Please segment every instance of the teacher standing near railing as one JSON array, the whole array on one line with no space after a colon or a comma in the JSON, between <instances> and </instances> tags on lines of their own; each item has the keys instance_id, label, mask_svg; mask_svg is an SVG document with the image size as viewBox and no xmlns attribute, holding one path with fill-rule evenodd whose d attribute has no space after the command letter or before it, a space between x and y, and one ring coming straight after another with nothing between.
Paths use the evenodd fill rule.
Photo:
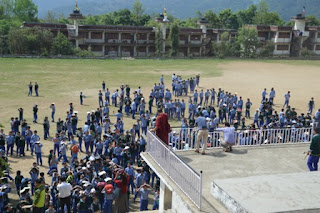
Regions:
<instances>
[{"instance_id":1,"label":"teacher standing near railing","mask_svg":"<svg viewBox=\"0 0 320 213\"><path fill-rule=\"evenodd\" d=\"M170 125L168 121L168 115L167 113L163 113L162 108L158 109L158 115L156 121L155 128L150 130L152 132L156 132L156 134L166 145L170 144L168 142L168 136L170 132Z\"/></svg>"}]
</instances>

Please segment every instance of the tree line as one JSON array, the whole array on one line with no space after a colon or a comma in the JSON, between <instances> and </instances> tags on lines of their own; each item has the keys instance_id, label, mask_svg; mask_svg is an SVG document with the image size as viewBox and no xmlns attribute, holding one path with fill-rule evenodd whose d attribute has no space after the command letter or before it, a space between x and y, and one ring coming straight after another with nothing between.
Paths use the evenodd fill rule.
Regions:
<instances>
[{"instance_id":1,"label":"tree line","mask_svg":"<svg viewBox=\"0 0 320 213\"><path fill-rule=\"evenodd\" d=\"M63 15L57 16L54 12L48 11L47 15L42 19L38 18L38 11L37 7L32 0L0 0L0 54L30 54L43 55L56 54L69 55L76 54L84 56L91 55L90 51L82 51L73 49L72 43L61 33L55 39L51 32L40 28L24 29L19 28L23 22L37 22L54 23L73 24ZM257 41L257 33L252 30L243 26L248 25L294 25L292 21L285 23L278 13L269 11L269 7L266 1L262 1L257 5L252 5L245 10L240 10L236 12L226 9L216 13L211 9L203 13L197 11L195 17L184 19L179 19L169 14L168 17L170 21L169 25L170 31L169 39L171 48L170 55L174 56L177 55L179 48L179 28L184 27L197 27L197 21L201 18L205 18L208 22L209 28L230 29L239 29L238 36L233 39L226 39L230 37L226 33L222 36L220 44L212 44L212 50L215 55L222 57L228 56L232 53L234 55L241 55L249 56L253 48L257 48L257 42L250 42L250 44L244 44L242 37L250 36L250 41ZM131 10L127 9L123 9L101 15L89 15L80 23L91 25L120 25L143 26L156 26L158 25L154 20L157 14L147 14L140 0L136 0ZM320 26L320 19L315 16L307 16L309 26ZM156 35L156 51L160 52L162 45L160 30ZM272 44L267 44L266 50L261 52L267 53L272 48ZM246 49L245 51L240 49Z\"/></svg>"}]
</instances>

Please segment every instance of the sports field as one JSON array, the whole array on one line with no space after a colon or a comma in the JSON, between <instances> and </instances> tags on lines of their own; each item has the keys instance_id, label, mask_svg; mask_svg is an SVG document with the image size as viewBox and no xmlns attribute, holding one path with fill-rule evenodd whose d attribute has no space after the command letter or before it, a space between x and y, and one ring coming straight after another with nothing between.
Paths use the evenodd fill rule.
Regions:
<instances>
[{"instance_id":1,"label":"sports field","mask_svg":"<svg viewBox=\"0 0 320 213\"><path fill-rule=\"evenodd\" d=\"M0 123L5 126L5 134L10 130L10 117L18 117L18 108L22 107L24 111L24 117L31 126L31 130L38 130L40 137L43 138L43 128L42 123L45 116L50 118L51 110L49 106L53 101L56 106L56 121L59 117L64 120L69 109L69 103L73 102L75 109L79 114L79 126L83 126L86 117L86 112L96 109L98 105L98 92L104 79L111 93L123 84L131 87L132 92L140 86L145 97L149 97L149 93L155 82L160 82L160 76L164 74L166 86L171 89L171 76L174 72L185 79L200 74L200 89L220 88L233 93L237 92L245 101L249 97L253 104L252 111L259 107L261 98L261 93L264 88L269 92L272 86L276 89L275 108L279 111L284 101L284 95L289 89L291 93L290 105L296 108L298 112L306 112L308 102L311 97L315 98L316 109L319 109L320 97L320 89L319 85L320 73L320 61L270 60L266 61L250 60L215 60L211 59L195 60L117 60L43 59L0 59ZM9 157L13 177L18 169L22 171L23 176L27 176L30 168L35 159L28 151L26 157ZM43 152L44 165L40 169L46 173L48 168L47 157L49 150L54 147L51 141L41 141L44 145ZM28 97L28 82L39 82L39 97ZM38 124L32 124L32 108L34 104L38 104ZM124 121L126 129L130 128L135 121L125 117ZM79 98L80 91L85 95L84 105L80 107ZM53 136L56 128L55 124L51 122L50 135ZM180 122L172 122L172 126L179 126ZM118 111L113 106L109 112ZM111 121L115 122L115 117L111 117ZM45 177L50 180L49 176Z\"/></svg>"}]
</instances>

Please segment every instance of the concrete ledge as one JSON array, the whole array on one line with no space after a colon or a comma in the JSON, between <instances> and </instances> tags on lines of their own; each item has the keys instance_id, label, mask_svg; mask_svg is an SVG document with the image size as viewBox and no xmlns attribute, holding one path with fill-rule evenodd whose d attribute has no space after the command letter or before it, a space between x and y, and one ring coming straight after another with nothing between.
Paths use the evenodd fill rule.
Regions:
<instances>
[{"instance_id":1,"label":"concrete ledge","mask_svg":"<svg viewBox=\"0 0 320 213\"><path fill-rule=\"evenodd\" d=\"M301 173L294 173L270 175L254 176L242 178L235 178L216 180L211 184L211 194L223 204L230 212L237 213L257 212L261 213L278 212L320 212L320 193L320 172L305 172Z\"/></svg>"},{"instance_id":2,"label":"concrete ledge","mask_svg":"<svg viewBox=\"0 0 320 213\"><path fill-rule=\"evenodd\" d=\"M211 193L214 198L218 200L227 208L229 212L236 213L247 213L247 211L236 201L231 197L222 189L216 184L213 181L211 184Z\"/></svg>"}]
</instances>

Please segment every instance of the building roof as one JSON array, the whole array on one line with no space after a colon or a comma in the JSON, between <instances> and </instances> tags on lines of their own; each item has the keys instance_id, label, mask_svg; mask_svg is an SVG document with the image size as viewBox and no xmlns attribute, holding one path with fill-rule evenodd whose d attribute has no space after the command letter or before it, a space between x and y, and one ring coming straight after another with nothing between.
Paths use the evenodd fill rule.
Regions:
<instances>
[{"instance_id":1,"label":"building roof","mask_svg":"<svg viewBox=\"0 0 320 213\"><path fill-rule=\"evenodd\" d=\"M291 26L284 26L268 25L245 25L249 27L255 28L259 31L288 31L288 32L293 30L293 27Z\"/></svg>"},{"instance_id":2,"label":"building roof","mask_svg":"<svg viewBox=\"0 0 320 213\"><path fill-rule=\"evenodd\" d=\"M54 23L47 23L31 22L23 22L22 28L23 27L34 27L38 26L42 28L49 29L67 29L67 25L66 24Z\"/></svg>"},{"instance_id":3,"label":"building roof","mask_svg":"<svg viewBox=\"0 0 320 213\"><path fill-rule=\"evenodd\" d=\"M305 28L308 30L306 31L320 31L320 26L309 26Z\"/></svg>"}]
</instances>

